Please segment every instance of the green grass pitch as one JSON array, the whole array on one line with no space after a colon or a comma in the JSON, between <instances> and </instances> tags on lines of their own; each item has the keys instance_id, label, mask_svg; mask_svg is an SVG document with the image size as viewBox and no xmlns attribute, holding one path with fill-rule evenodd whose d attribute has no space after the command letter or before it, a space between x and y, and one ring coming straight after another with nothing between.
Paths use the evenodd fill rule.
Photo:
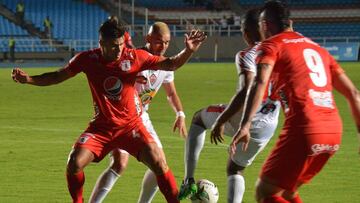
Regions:
<instances>
[{"instance_id":1,"label":"green grass pitch","mask_svg":"<svg viewBox=\"0 0 360 203\"><path fill-rule=\"evenodd\" d=\"M59 85L48 87L39 87L16 84L10 78L11 69L0 69L0 202L9 203L17 202L38 203L70 202L70 197L67 191L65 176L65 168L68 154L73 143L85 128L93 113L90 92L84 75L81 74ZM322 172L309 184L299 190L304 202L329 203L351 203L360 202L360 159L357 153L359 144L355 127L345 100L336 94L337 104L340 110L344 125L343 143L340 150L330 161ZM192 114L197 110L210 104L219 103L227 103L233 94L236 86L237 77L233 63L191 63L176 72L175 80L178 92L181 97L187 117L187 123L189 128ZM160 91L150 107L150 114L154 125L163 143L168 162L176 177L179 186L184 174L183 152L184 148L184 140L171 130L175 115L167 103L164 92ZM196 178L207 178L218 185L220 194L220 203L226 202L226 177L225 168L227 157L227 148L230 138L226 138L226 144L218 146L210 144L209 136L207 136L204 150L201 155L196 174ZM136 202L145 168L142 164L131 158L127 169L104 202ZM278 135L275 135L273 140L246 171L246 190L244 202L249 203L254 202L254 184L263 161L272 147ZM86 179L84 190L84 196L86 201L98 176L108 165L110 159L106 158L99 164L91 164L85 169ZM358 88L360 88L360 63L341 63ZM30 68L26 69L31 75L53 70L54 68ZM157 203L166 202L159 192L153 202Z\"/></svg>"}]
</instances>

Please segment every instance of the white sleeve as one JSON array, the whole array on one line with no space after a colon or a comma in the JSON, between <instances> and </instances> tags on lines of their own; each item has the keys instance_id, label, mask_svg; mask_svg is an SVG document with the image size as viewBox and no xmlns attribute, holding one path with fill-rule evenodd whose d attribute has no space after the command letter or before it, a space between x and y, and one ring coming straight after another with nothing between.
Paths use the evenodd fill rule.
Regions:
<instances>
[{"instance_id":1,"label":"white sleeve","mask_svg":"<svg viewBox=\"0 0 360 203\"><path fill-rule=\"evenodd\" d=\"M256 61L255 63L256 48L254 47L247 52L245 54L241 59L242 67L245 70L250 71L256 73Z\"/></svg>"},{"instance_id":2,"label":"white sleeve","mask_svg":"<svg viewBox=\"0 0 360 203\"><path fill-rule=\"evenodd\" d=\"M163 83L169 83L174 81L174 72L172 71L166 71L166 74L164 78Z\"/></svg>"}]
</instances>

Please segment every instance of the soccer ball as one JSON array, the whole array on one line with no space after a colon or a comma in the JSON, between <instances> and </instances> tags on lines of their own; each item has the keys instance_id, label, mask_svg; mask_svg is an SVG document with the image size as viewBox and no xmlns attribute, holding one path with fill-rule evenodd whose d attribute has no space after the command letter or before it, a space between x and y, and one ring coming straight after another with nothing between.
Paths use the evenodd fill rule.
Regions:
<instances>
[{"instance_id":1,"label":"soccer ball","mask_svg":"<svg viewBox=\"0 0 360 203\"><path fill-rule=\"evenodd\" d=\"M198 192L193 198L191 198L192 203L215 203L217 202L219 198L219 194L218 189L216 185L210 181L205 179L201 179L197 182Z\"/></svg>"}]
</instances>

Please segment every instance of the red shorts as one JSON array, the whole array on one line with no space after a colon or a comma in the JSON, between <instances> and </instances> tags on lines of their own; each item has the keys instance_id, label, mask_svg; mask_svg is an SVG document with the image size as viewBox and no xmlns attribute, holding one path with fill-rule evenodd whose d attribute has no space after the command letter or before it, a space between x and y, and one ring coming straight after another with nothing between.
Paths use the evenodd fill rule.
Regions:
<instances>
[{"instance_id":1,"label":"red shorts","mask_svg":"<svg viewBox=\"0 0 360 203\"><path fill-rule=\"evenodd\" d=\"M269 183L290 191L296 191L299 184L307 183L318 173L319 173L330 157L339 149L339 145L341 141L341 134L310 134L306 135L302 134L281 134L274 148L263 166L260 176L261 179Z\"/></svg>"},{"instance_id":2,"label":"red shorts","mask_svg":"<svg viewBox=\"0 0 360 203\"><path fill-rule=\"evenodd\" d=\"M141 121L140 121L135 124L133 128L122 129L110 128L100 128L90 127L82 133L72 148L85 148L90 150L95 156L94 162L98 162L102 160L109 152L116 148L120 148L126 151L138 159L139 153L142 149L150 143L155 141L149 133Z\"/></svg>"}]
</instances>

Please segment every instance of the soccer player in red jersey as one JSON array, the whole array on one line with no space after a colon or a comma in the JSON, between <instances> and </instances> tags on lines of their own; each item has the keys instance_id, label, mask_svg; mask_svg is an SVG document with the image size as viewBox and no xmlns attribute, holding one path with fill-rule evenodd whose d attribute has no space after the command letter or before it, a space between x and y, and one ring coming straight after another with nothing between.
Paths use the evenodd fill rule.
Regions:
<instances>
[{"instance_id":1,"label":"soccer player in red jersey","mask_svg":"<svg viewBox=\"0 0 360 203\"><path fill-rule=\"evenodd\" d=\"M258 74L256 78L256 84L254 88L254 97L249 100L247 112L244 117L242 124L231 144L231 152L233 154L237 143L244 142L244 150L246 150L249 139L249 132L251 120L262 100L269 78L274 84L274 91L280 96L285 116L285 122L276 145L264 164L256 188L256 198L258 202L268 203L277 202L286 202L297 203L302 202L297 191L301 185L310 181L323 167L331 156L338 150L341 141L342 125L332 94L333 87L344 95L349 103L357 126L360 126L360 96L359 92L334 59L326 50L314 42L298 33L292 31L289 16L290 12L286 7L277 1L268 1L263 8L259 20L260 32L266 40L262 42L257 53Z\"/></svg>"},{"instance_id":2,"label":"soccer player in red jersey","mask_svg":"<svg viewBox=\"0 0 360 203\"><path fill-rule=\"evenodd\" d=\"M161 149L162 145L158 136L153 126L148 113L147 112L150 107L151 102L161 86L164 88L170 105L174 110L176 114L176 119L173 128L174 132L178 128L181 136L186 137L185 113L184 113L181 101L177 94L174 79L174 71L152 70L145 70L138 74L139 79L136 81L135 86L143 105L143 111L141 116L143 123ZM129 153L121 149L116 149L111 152L111 158L110 165L102 174L98 179L90 197L89 203L98 203L102 202L110 191L117 180L124 172L128 164ZM141 48L155 55L162 56L164 55L170 43L171 36L169 27L164 22L155 22L150 28L146 40L145 46ZM151 202L158 189L155 173L148 169L145 173L142 184L141 191L139 196L138 203L146 203Z\"/></svg>"},{"instance_id":3,"label":"soccer player in red jersey","mask_svg":"<svg viewBox=\"0 0 360 203\"><path fill-rule=\"evenodd\" d=\"M46 86L60 83L72 77L81 72L85 72L90 88L94 104L95 114L88 127L80 136L74 145L68 159L66 174L69 191L74 203L83 202L83 187L85 179L83 169L91 162L98 162L113 149L120 148L125 150L149 167L156 175L158 186L168 202L180 202L176 199L178 191L175 179L163 155L162 149L158 147L154 140L144 126L140 117L142 110L142 106L134 86L138 73L147 69L175 70L185 64L206 38L203 32L196 30L185 36L185 42L186 48L176 55L172 57L155 56L141 49L134 50L124 47L124 30L116 21L108 20L99 27L99 42L100 48L79 53L63 68L56 71L30 77L26 72L18 68L13 69L12 77L15 82L40 86Z\"/></svg>"}]
</instances>

